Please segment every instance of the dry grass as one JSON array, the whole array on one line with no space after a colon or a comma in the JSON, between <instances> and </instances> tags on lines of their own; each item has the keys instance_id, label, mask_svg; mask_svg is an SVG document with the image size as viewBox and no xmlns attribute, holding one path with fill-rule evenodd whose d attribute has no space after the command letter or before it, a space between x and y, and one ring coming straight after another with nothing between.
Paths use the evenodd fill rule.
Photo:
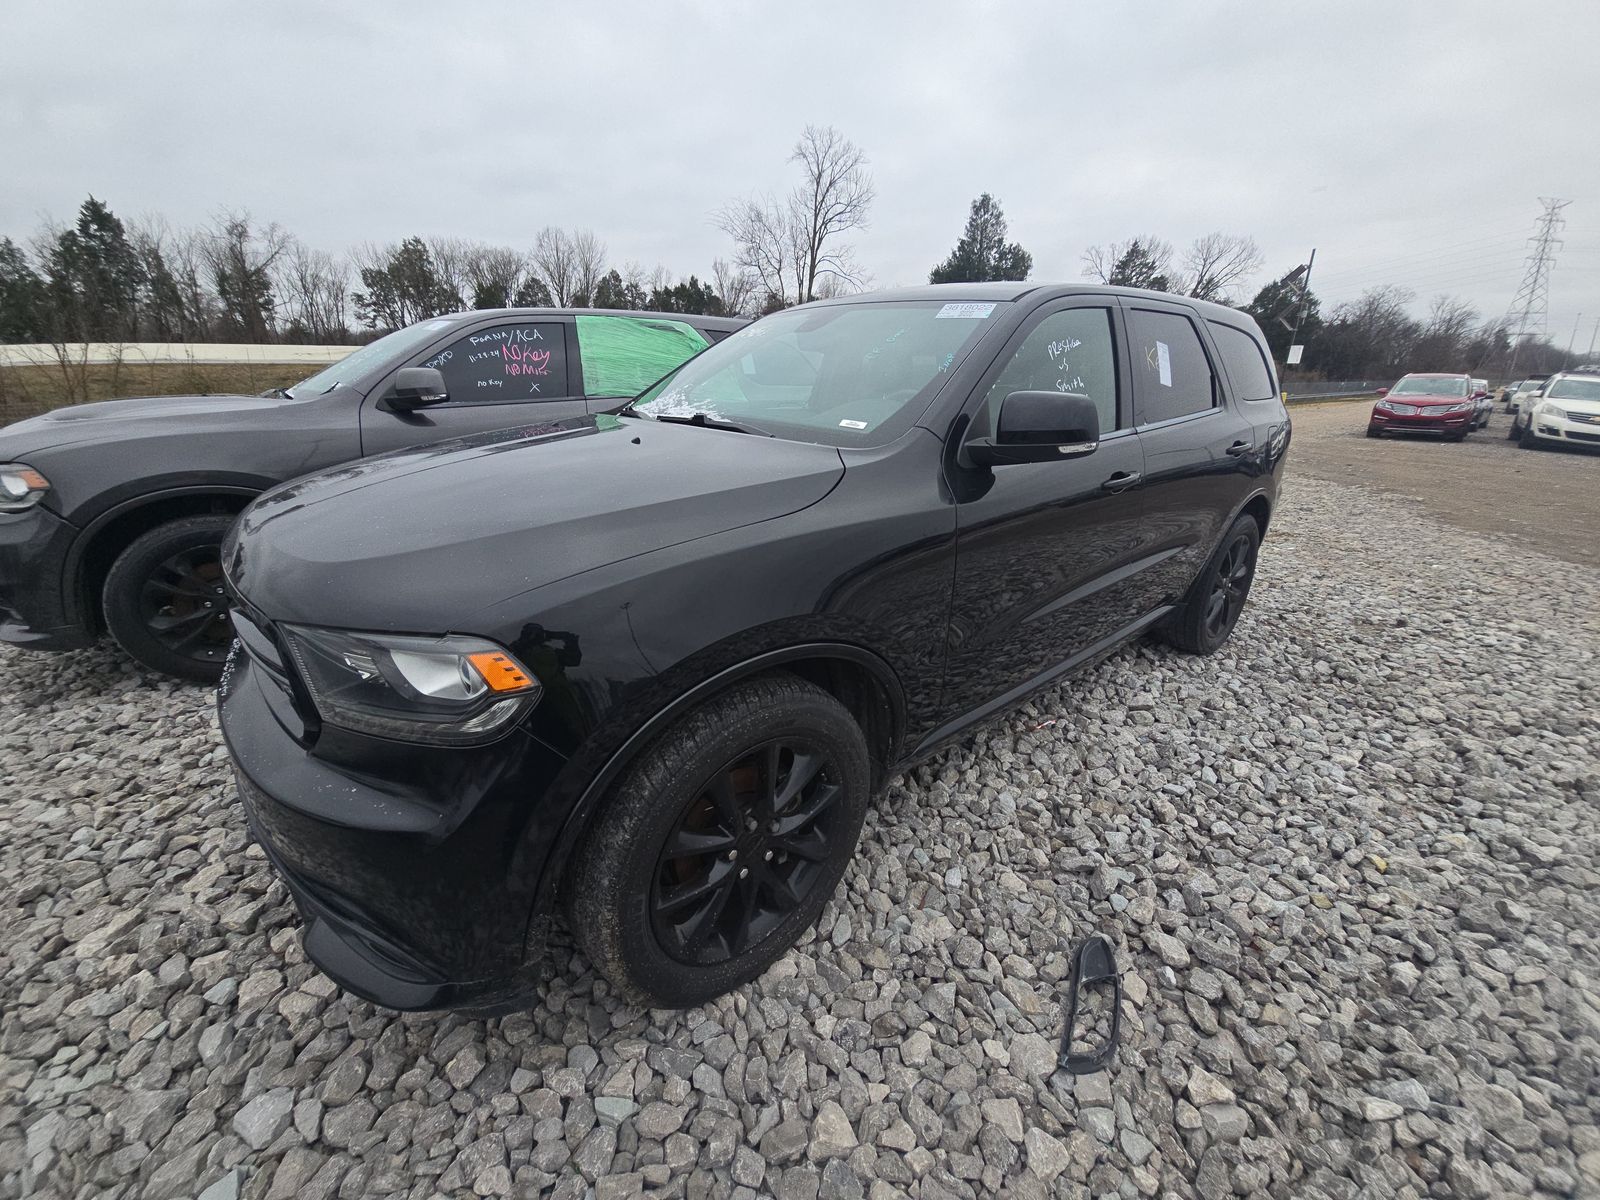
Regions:
<instances>
[{"instance_id":1,"label":"dry grass","mask_svg":"<svg viewBox=\"0 0 1600 1200\"><path fill-rule=\"evenodd\" d=\"M70 404L124 397L191 394L256 394L272 388L289 386L319 369L318 364L213 364L181 363L169 364L123 363L119 364L27 366L0 367L0 425Z\"/></svg>"}]
</instances>

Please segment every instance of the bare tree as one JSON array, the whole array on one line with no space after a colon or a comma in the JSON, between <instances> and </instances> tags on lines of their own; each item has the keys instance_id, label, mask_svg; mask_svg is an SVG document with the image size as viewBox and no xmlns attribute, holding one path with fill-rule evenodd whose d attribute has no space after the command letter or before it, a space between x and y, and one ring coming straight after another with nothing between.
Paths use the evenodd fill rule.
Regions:
<instances>
[{"instance_id":1,"label":"bare tree","mask_svg":"<svg viewBox=\"0 0 1600 1200\"><path fill-rule=\"evenodd\" d=\"M712 278L714 288L723 303L725 312L730 315L748 315L752 306L752 300L755 289L755 281L748 269L718 257L712 264Z\"/></svg>"},{"instance_id":2,"label":"bare tree","mask_svg":"<svg viewBox=\"0 0 1600 1200\"><path fill-rule=\"evenodd\" d=\"M607 272L606 247L590 230L578 230L571 237L574 286L573 303L584 305L592 303L595 291L601 278Z\"/></svg>"},{"instance_id":3,"label":"bare tree","mask_svg":"<svg viewBox=\"0 0 1600 1200\"><path fill-rule=\"evenodd\" d=\"M253 229L248 212L225 212L217 216L204 244L212 283L220 303L223 333L251 342L270 342L276 327L277 298L272 287L274 266L287 249L291 236L275 224Z\"/></svg>"},{"instance_id":4,"label":"bare tree","mask_svg":"<svg viewBox=\"0 0 1600 1200\"><path fill-rule=\"evenodd\" d=\"M557 306L568 307L577 290L578 280L577 250L570 235L558 227L547 226L538 233L530 259L533 272L548 291Z\"/></svg>"},{"instance_id":5,"label":"bare tree","mask_svg":"<svg viewBox=\"0 0 1600 1200\"><path fill-rule=\"evenodd\" d=\"M437 276L444 287L461 299L461 305L465 306L471 293L469 277L471 262L478 249L479 244L463 237L436 237L428 240L427 244Z\"/></svg>"},{"instance_id":6,"label":"bare tree","mask_svg":"<svg viewBox=\"0 0 1600 1200\"><path fill-rule=\"evenodd\" d=\"M1226 302L1231 292L1262 266L1263 256L1255 241L1247 236L1214 232L1195 239L1184 254L1184 293L1191 297L1209 301Z\"/></svg>"},{"instance_id":7,"label":"bare tree","mask_svg":"<svg viewBox=\"0 0 1600 1200\"><path fill-rule=\"evenodd\" d=\"M465 266L465 285L462 298L474 308L499 308L513 305L521 283L530 266L525 255L509 247L475 244Z\"/></svg>"},{"instance_id":8,"label":"bare tree","mask_svg":"<svg viewBox=\"0 0 1600 1200\"><path fill-rule=\"evenodd\" d=\"M1480 315L1472 305L1457 297L1438 295L1434 299L1411 353L1412 369L1442 371L1463 370L1469 353L1468 344L1478 332Z\"/></svg>"},{"instance_id":9,"label":"bare tree","mask_svg":"<svg viewBox=\"0 0 1600 1200\"><path fill-rule=\"evenodd\" d=\"M348 340L350 268L348 262L323 251L310 248L294 238L277 264L276 289L282 299L288 338L312 344L339 344Z\"/></svg>"},{"instance_id":10,"label":"bare tree","mask_svg":"<svg viewBox=\"0 0 1600 1200\"><path fill-rule=\"evenodd\" d=\"M796 221L794 207L768 199L752 197L726 205L715 217L717 224L734 241L734 263L753 277L756 291L761 295L763 308L797 302L805 296L804 233Z\"/></svg>"},{"instance_id":11,"label":"bare tree","mask_svg":"<svg viewBox=\"0 0 1600 1200\"><path fill-rule=\"evenodd\" d=\"M864 152L833 127L806 126L789 159L800 164L805 177L790 196L791 219L799 246L800 302L815 299L818 276L828 275L850 280L849 249L835 240L848 231L864 228L875 190Z\"/></svg>"}]
</instances>

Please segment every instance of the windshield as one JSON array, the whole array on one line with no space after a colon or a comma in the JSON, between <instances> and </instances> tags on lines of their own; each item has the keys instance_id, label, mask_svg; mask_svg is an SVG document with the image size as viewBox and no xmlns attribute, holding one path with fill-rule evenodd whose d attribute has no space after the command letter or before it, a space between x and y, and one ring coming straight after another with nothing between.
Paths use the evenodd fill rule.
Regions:
<instances>
[{"instance_id":1,"label":"windshield","mask_svg":"<svg viewBox=\"0 0 1600 1200\"><path fill-rule=\"evenodd\" d=\"M349 383L367 372L432 340L442 331L450 327L451 322L442 318L419 323L391 333L357 350L288 389L291 398L307 399L327 392L342 382Z\"/></svg>"},{"instance_id":2,"label":"windshield","mask_svg":"<svg viewBox=\"0 0 1600 1200\"><path fill-rule=\"evenodd\" d=\"M1554 400L1571 400L1600 401L1600 379L1567 378L1556 381L1546 392L1545 399Z\"/></svg>"},{"instance_id":3,"label":"windshield","mask_svg":"<svg viewBox=\"0 0 1600 1200\"><path fill-rule=\"evenodd\" d=\"M1388 394L1392 396L1417 395L1455 397L1468 395L1468 380L1460 377L1430 377L1408 376L1398 381Z\"/></svg>"},{"instance_id":4,"label":"windshield","mask_svg":"<svg viewBox=\"0 0 1600 1200\"><path fill-rule=\"evenodd\" d=\"M900 435L916 422L943 382L1007 305L1003 303L948 303L939 301L869 302L790 310L766 317L717 344L645 391L633 407L651 416L689 416L696 413L746 424L781 437L841 446L879 445Z\"/></svg>"}]
</instances>

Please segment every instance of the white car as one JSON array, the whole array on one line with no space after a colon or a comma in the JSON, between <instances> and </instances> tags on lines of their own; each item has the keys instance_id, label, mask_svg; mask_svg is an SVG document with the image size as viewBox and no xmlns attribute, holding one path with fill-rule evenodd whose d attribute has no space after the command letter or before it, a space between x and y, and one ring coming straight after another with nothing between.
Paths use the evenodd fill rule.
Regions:
<instances>
[{"instance_id":1,"label":"white car","mask_svg":"<svg viewBox=\"0 0 1600 1200\"><path fill-rule=\"evenodd\" d=\"M1541 393L1524 401L1524 411L1514 417L1509 437L1517 439L1525 449L1547 442L1560 442L1600 448L1600 372L1565 372L1553 376L1543 383Z\"/></svg>"},{"instance_id":2,"label":"white car","mask_svg":"<svg viewBox=\"0 0 1600 1200\"><path fill-rule=\"evenodd\" d=\"M1521 404L1537 393L1550 377L1546 375L1528 377L1518 384L1516 390L1507 394L1507 411L1514 414L1520 412Z\"/></svg>"}]
</instances>

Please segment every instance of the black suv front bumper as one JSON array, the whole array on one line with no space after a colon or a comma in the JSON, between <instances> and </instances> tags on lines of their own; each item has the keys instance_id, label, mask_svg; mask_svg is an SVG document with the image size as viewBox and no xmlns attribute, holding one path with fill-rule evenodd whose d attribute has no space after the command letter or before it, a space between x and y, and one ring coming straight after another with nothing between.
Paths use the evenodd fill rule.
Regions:
<instances>
[{"instance_id":1,"label":"black suv front bumper","mask_svg":"<svg viewBox=\"0 0 1600 1200\"><path fill-rule=\"evenodd\" d=\"M0 514L0 641L32 649L49 650L77 649L92 643L96 632L84 624L64 587L67 558L79 531L72 524L37 504L24 513Z\"/></svg>"},{"instance_id":2,"label":"black suv front bumper","mask_svg":"<svg viewBox=\"0 0 1600 1200\"><path fill-rule=\"evenodd\" d=\"M247 654L236 652L219 688L219 717L252 833L285 881L305 922L304 945L308 958L346 990L392 1009L497 1008L527 997L537 975L540 945L529 935L539 873L528 870L530 838L538 841L540 794L565 760L520 729L491 746L467 750L419 747L325 730L315 737L285 726L280 681Z\"/></svg>"}]
</instances>

